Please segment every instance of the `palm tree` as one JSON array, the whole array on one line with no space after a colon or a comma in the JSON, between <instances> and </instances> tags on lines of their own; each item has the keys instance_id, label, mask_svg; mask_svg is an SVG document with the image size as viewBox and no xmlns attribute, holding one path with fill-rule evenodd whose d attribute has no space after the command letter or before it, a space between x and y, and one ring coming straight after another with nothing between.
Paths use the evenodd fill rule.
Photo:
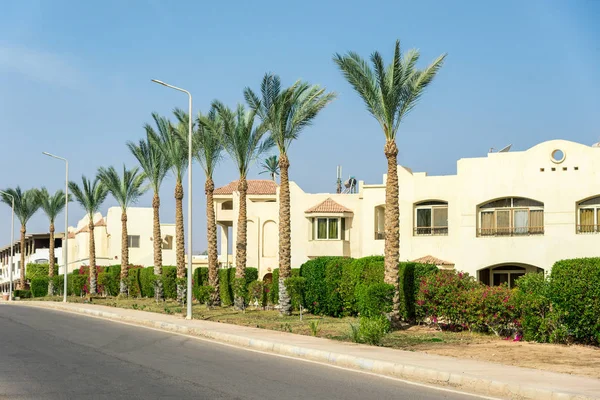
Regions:
<instances>
[{"instance_id":1,"label":"palm tree","mask_svg":"<svg viewBox=\"0 0 600 400\"><path fill-rule=\"evenodd\" d=\"M40 206L48 218L50 223L49 228L50 237L49 254L49 270L48 274L49 278L48 285L48 294L53 295L54 293L53 278L55 274L55 249L54 236L55 228L54 224L56 217L65 209L65 194L62 190L58 190L52 195L48 192L46 188L42 188L39 192L39 200ZM68 251L65 247L62 251ZM71 201L70 195L68 200ZM65 231L65 235L69 234Z\"/></svg>"},{"instance_id":2,"label":"palm tree","mask_svg":"<svg viewBox=\"0 0 600 400\"><path fill-rule=\"evenodd\" d=\"M152 202L153 212L153 229L154 263L154 274L156 278L155 289L155 296L158 300L164 298L162 282L159 278L162 274L162 242L159 211L160 211L160 200L159 193L160 187L168 171L169 167L162 153L155 144L151 143L148 134L146 140L140 140L138 144L131 142L126 143L128 147L139 163L149 181L149 183L153 190L153 198Z\"/></svg>"},{"instance_id":3,"label":"palm tree","mask_svg":"<svg viewBox=\"0 0 600 400\"><path fill-rule=\"evenodd\" d=\"M182 203L184 195L182 180L188 164L187 129L187 124L185 124L185 135L183 127L175 127L167 118L161 117L155 112L152 114L157 130L156 132L148 123L145 128L150 141L161 153L176 179L175 191L174 195L176 202L176 252L177 274L178 281L177 290L177 297L179 302L183 302L186 298L185 291L186 285L180 282L185 279L185 254L183 212L183 208Z\"/></svg>"},{"instance_id":4,"label":"palm tree","mask_svg":"<svg viewBox=\"0 0 600 400\"><path fill-rule=\"evenodd\" d=\"M12 198L3 193L1 195L1 201L12 207L12 202L14 197L14 210L21 224L20 249L20 276L17 285L18 289L24 289L25 261L25 245L26 225L32 216L36 213L40 206L39 201L38 189L30 189L24 192L23 192L19 186L14 189L10 188L3 191L13 196Z\"/></svg>"},{"instance_id":5,"label":"palm tree","mask_svg":"<svg viewBox=\"0 0 600 400\"><path fill-rule=\"evenodd\" d=\"M243 105L238 105L237 110L233 111L216 100L213 105L223 121L223 133L222 138L224 147L237 166L239 177L238 183L239 203L238 221L236 239L236 279L245 279L245 273L247 254L247 208L246 203L247 199L247 174L252 163L263 153L273 147L274 143L271 137L264 141L263 138L267 132L263 124L255 126L254 122L256 114L254 110L247 113ZM244 302L244 297L237 291L234 301L234 308L243 310Z\"/></svg>"},{"instance_id":6,"label":"palm tree","mask_svg":"<svg viewBox=\"0 0 600 400\"><path fill-rule=\"evenodd\" d=\"M266 158L261 165L262 171L259 173L262 174L266 173L270 174L272 180L276 182L276 176L279 175L279 160L277 155L273 155Z\"/></svg>"},{"instance_id":7,"label":"palm tree","mask_svg":"<svg viewBox=\"0 0 600 400\"><path fill-rule=\"evenodd\" d=\"M397 168L397 158L398 150L396 142L397 131L404 118L415 106L426 88L432 81L443 64L446 54L442 55L423 70L416 69L416 64L419 58L419 51L410 50L402 56L400 48L400 42L396 41L393 60L387 68L379 52L374 52L371 56L372 67L356 53L350 51L345 55L335 54L333 59L347 80L363 100L368 111L381 125L386 140L384 151L387 161L385 224L385 282L395 286L394 306L392 316L396 322L399 317L399 293L398 274L399 252L399 194Z\"/></svg>"},{"instance_id":8,"label":"palm tree","mask_svg":"<svg viewBox=\"0 0 600 400\"><path fill-rule=\"evenodd\" d=\"M279 150L280 183L279 204L279 277L280 310L283 315L291 315L291 302L283 281L291 275L291 233L289 179L288 172L290 164L287 153L292 142L297 139L304 128L310 125L319 112L336 97L335 93L326 93L325 89L317 85L310 85L306 82L298 81L288 88L281 90L280 79L277 75L266 73L261 84L261 99L249 88L244 89L244 96L251 109L255 111L262 121Z\"/></svg>"},{"instance_id":9,"label":"palm tree","mask_svg":"<svg viewBox=\"0 0 600 400\"><path fill-rule=\"evenodd\" d=\"M122 230L121 234L122 246L121 253L120 294L127 294L127 286L129 259L129 249L127 223L127 208L132 204L136 203L139 198L143 195L147 188L142 187L146 178L145 174L140 172L138 167L129 170L123 165L123 175L121 177L113 166L107 168L101 167L98 171L98 177L102 183L120 205L122 214L121 213Z\"/></svg>"},{"instance_id":10,"label":"palm tree","mask_svg":"<svg viewBox=\"0 0 600 400\"><path fill-rule=\"evenodd\" d=\"M208 255L208 265L209 285L214 288L211 300L211 304L216 306L220 305L218 266L217 235L217 230L213 196L214 188L213 173L222 156L223 147L221 137L223 124L215 109L212 107L207 115L198 114L197 123L198 128L195 133L194 139L196 148L194 152L205 173L206 178L205 185L206 204Z\"/></svg>"},{"instance_id":11,"label":"palm tree","mask_svg":"<svg viewBox=\"0 0 600 400\"><path fill-rule=\"evenodd\" d=\"M73 181L69 182L69 189L79 204L83 207L87 214L89 219L89 277L90 281L89 294L97 294L97 285L95 247L94 232L94 222L93 217L107 197L108 191L105 185L100 180L97 176L93 181L89 180L83 174L81 187Z\"/></svg>"}]
</instances>

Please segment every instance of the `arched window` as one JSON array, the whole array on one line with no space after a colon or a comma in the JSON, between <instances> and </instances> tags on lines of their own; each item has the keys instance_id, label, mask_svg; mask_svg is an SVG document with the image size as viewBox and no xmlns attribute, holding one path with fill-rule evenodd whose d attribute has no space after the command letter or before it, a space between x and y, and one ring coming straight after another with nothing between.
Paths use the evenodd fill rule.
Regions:
<instances>
[{"instance_id":1,"label":"arched window","mask_svg":"<svg viewBox=\"0 0 600 400\"><path fill-rule=\"evenodd\" d=\"M221 204L221 210L233 210L233 201L226 201Z\"/></svg>"},{"instance_id":2,"label":"arched window","mask_svg":"<svg viewBox=\"0 0 600 400\"><path fill-rule=\"evenodd\" d=\"M448 235L448 203L443 201L427 201L415 204L415 208L414 221L415 221L414 230L414 235Z\"/></svg>"},{"instance_id":3,"label":"arched window","mask_svg":"<svg viewBox=\"0 0 600 400\"><path fill-rule=\"evenodd\" d=\"M513 197L495 200L484 204L479 207L479 236L509 236L538 235L544 233L544 203L526 198Z\"/></svg>"},{"instance_id":4,"label":"arched window","mask_svg":"<svg viewBox=\"0 0 600 400\"><path fill-rule=\"evenodd\" d=\"M600 232L599 226L600 222L600 195L595 197L582 201L577 204L578 211L577 212L577 233L596 233Z\"/></svg>"},{"instance_id":5,"label":"arched window","mask_svg":"<svg viewBox=\"0 0 600 400\"><path fill-rule=\"evenodd\" d=\"M374 240L383 240L385 237L385 205L379 205L374 208Z\"/></svg>"}]
</instances>

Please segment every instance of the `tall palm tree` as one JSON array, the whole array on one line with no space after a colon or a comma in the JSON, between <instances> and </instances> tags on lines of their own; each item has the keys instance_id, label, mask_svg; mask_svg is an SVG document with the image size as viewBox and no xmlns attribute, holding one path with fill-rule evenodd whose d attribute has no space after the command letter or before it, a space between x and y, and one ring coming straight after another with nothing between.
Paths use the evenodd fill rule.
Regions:
<instances>
[{"instance_id":1,"label":"tall palm tree","mask_svg":"<svg viewBox=\"0 0 600 400\"><path fill-rule=\"evenodd\" d=\"M270 174L272 180L276 182L276 176L279 175L279 160L277 155L273 155L266 158L261 165L262 170L259 174L263 174L267 173Z\"/></svg>"},{"instance_id":2,"label":"tall palm tree","mask_svg":"<svg viewBox=\"0 0 600 400\"><path fill-rule=\"evenodd\" d=\"M279 151L280 182L279 205L279 276L280 312L285 315L291 315L291 302L283 281L291 275L291 232L289 178L288 171L290 164L287 152L292 142L297 139L304 128L310 125L319 112L336 97L336 93L326 93L325 89L317 85L310 85L305 82L297 81L291 86L282 90L279 76L267 72L261 82L261 99L249 88L244 89L244 95L247 103L258 115L269 132Z\"/></svg>"},{"instance_id":3,"label":"tall palm tree","mask_svg":"<svg viewBox=\"0 0 600 400\"><path fill-rule=\"evenodd\" d=\"M156 278L155 291L155 297L158 299L164 299L162 280L158 279L162 274L162 242L159 211L160 213L160 200L159 193L160 187L168 171L169 166L161 151L152 143L147 135L146 140L140 140L138 144L131 142L126 143L128 147L139 163L149 181L149 183L153 190L153 198L152 202L153 212L153 228L154 274Z\"/></svg>"},{"instance_id":4,"label":"tall palm tree","mask_svg":"<svg viewBox=\"0 0 600 400\"><path fill-rule=\"evenodd\" d=\"M122 230L121 234L122 244L121 255L120 294L127 294L127 285L129 261L129 250L127 220L127 209L131 204L135 204L140 197L144 194L147 188L142 187L146 177L144 173L140 173L139 167L135 167L129 170L123 165L123 172L120 177L115 168L111 166L108 168L101 167L98 171L98 177L106 188L112 195L121 207L121 213Z\"/></svg>"},{"instance_id":5,"label":"tall palm tree","mask_svg":"<svg viewBox=\"0 0 600 400\"><path fill-rule=\"evenodd\" d=\"M196 147L194 153L205 173L206 178L205 185L206 204L208 255L208 265L209 285L214 288L211 298L211 304L216 306L220 305L218 266L217 235L217 230L213 196L215 187L214 188L213 173L222 156L223 147L221 138L223 123L213 106L207 115L198 114L196 122L198 128L195 133L194 139Z\"/></svg>"},{"instance_id":6,"label":"tall palm tree","mask_svg":"<svg viewBox=\"0 0 600 400\"><path fill-rule=\"evenodd\" d=\"M182 126L176 127L165 117L160 117L157 113L153 113L152 116L156 126L156 130L147 124L145 127L147 134L151 143L159 149L176 179L174 195L176 202L176 256L178 285L177 286L177 297L179 302L183 302L186 299L185 292L186 285L180 282L185 279L185 253L183 213L183 207L182 203L184 195L182 180L188 164L187 129L187 123L184 130Z\"/></svg>"},{"instance_id":7,"label":"tall palm tree","mask_svg":"<svg viewBox=\"0 0 600 400\"><path fill-rule=\"evenodd\" d=\"M14 189L10 188L3 190L7 193L14 197L14 211L21 223L20 236L20 268L19 280L16 285L20 289L24 289L25 261L25 244L26 226L31 217L37 212L40 206L38 191L37 189L30 189L23 192L19 186ZM13 198L10 197L3 193L0 199L5 203L12 207Z\"/></svg>"},{"instance_id":8,"label":"tall palm tree","mask_svg":"<svg viewBox=\"0 0 600 400\"><path fill-rule=\"evenodd\" d=\"M49 278L48 285L48 294L53 295L54 293L53 278L55 274L55 249L54 236L55 228L54 224L56 217L65 209L65 194L62 190L58 190L52 195L48 192L46 188L42 188L38 193L40 206L48 218L50 223L49 228L50 237L49 254L49 270L48 274ZM62 251L68 251L65 247ZM69 201L71 201L71 196L69 196ZM65 231L65 235L69 234Z\"/></svg>"},{"instance_id":9,"label":"tall palm tree","mask_svg":"<svg viewBox=\"0 0 600 400\"><path fill-rule=\"evenodd\" d=\"M396 137L400 124L417 103L426 88L432 81L443 64L446 54L441 55L423 70L415 68L419 58L418 50L410 50L402 56L400 42L396 41L393 59L390 65L386 67L380 53L376 51L371 56L372 67L355 52L349 52L345 55L335 54L333 59L347 80L363 100L368 111L380 124L386 139L384 153L387 160L386 198L385 219L385 282L395 286L394 304L392 316L396 322L399 317L399 293L398 274L399 252L399 194L397 168L397 150Z\"/></svg>"},{"instance_id":10,"label":"tall palm tree","mask_svg":"<svg viewBox=\"0 0 600 400\"><path fill-rule=\"evenodd\" d=\"M69 189L79 204L83 207L87 214L89 219L89 275L90 281L89 294L97 294L96 258L95 251L94 228L94 222L93 217L107 197L108 191L105 185L100 180L98 176L92 181L82 175L82 187L73 181L69 182Z\"/></svg>"},{"instance_id":11,"label":"tall palm tree","mask_svg":"<svg viewBox=\"0 0 600 400\"><path fill-rule=\"evenodd\" d=\"M247 208L246 204L247 198L247 177L251 164L263 153L273 147L274 143L271 137L263 140L267 132L263 125L255 125L256 110L246 111L243 105L238 105L237 110L233 111L216 100L213 105L223 121L223 133L222 138L224 147L236 165L239 173L238 187L239 199L239 207L236 240L236 279L244 279L247 255ZM236 292L234 303L235 309L243 309L245 298Z\"/></svg>"}]
</instances>

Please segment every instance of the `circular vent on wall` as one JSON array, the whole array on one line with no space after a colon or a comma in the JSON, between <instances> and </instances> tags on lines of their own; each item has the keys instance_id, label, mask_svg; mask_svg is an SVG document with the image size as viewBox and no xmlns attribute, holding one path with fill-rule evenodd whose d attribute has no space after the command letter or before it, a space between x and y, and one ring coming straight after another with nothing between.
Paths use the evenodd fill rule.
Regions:
<instances>
[{"instance_id":1,"label":"circular vent on wall","mask_svg":"<svg viewBox=\"0 0 600 400\"><path fill-rule=\"evenodd\" d=\"M555 149L551 154L551 159L554 163L558 164L563 162L564 161L566 157L566 153L563 151L559 149Z\"/></svg>"}]
</instances>

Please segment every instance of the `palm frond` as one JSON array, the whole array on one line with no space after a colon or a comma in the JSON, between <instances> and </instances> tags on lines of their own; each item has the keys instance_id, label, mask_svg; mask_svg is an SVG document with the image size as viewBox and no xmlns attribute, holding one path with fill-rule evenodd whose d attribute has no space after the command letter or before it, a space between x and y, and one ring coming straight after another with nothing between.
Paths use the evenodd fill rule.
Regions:
<instances>
[{"instance_id":1,"label":"palm frond","mask_svg":"<svg viewBox=\"0 0 600 400\"><path fill-rule=\"evenodd\" d=\"M12 208L12 202L14 198L15 214L23 226L26 225L33 215L39 210L40 206L38 190L36 189L30 189L23 192L18 185L15 189L9 188L2 190L12 196L12 198L4 193L0 194L0 200Z\"/></svg>"},{"instance_id":2,"label":"palm frond","mask_svg":"<svg viewBox=\"0 0 600 400\"><path fill-rule=\"evenodd\" d=\"M157 129L155 130L149 125L145 126L146 131L150 142L161 152L167 163L170 167L178 182L181 182L188 165L188 150L187 139L188 133L187 122L185 125L185 130L183 130L181 120L176 127L166 118L160 116L156 113L153 113L152 116Z\"/></svg>"},{"instance_id":3,"label":"palm frond","mask_svg":"<svg viewBox=\"0 0 600 400\"><path fill-rule=\"evenodd\" d=\"M65 193L61 190L57 190L53 195L49 193L47 189L44 187L38 191L38 200L41 208L49 219L50 223L54 223L56 218L64 209L66 205L65 200ZM68 199L69 203L73 199L69 193Z\"/></svg>"},{"instance_id":4,"label":"palm frond","mask_svg":"<svg viewBox=\"0 0 600 400\"><path fill-rule=\"evenodd\" d=\"M143 184L147 176L136 167L129 170L124 165L122 175L119 175L114 167L105 168L101 167L98 171L98 177L101 182L112 195L119 204L124 211L131 205L136 203L140 197L144 194L147 189Z\"/></svg>"},{"instance_id":5,"label":"palm frond","mask_svg":"<svg viewBox=\"0 0 600 400\"><path fill-rule=\"evenodd\" d=\"M82 185L80 186L74 181L69 182L69 189L77 201L85 210L91 220L102 204L105 200L108 194L108 189L100 180L98 176L92 181L86 178L85 175L82 175Z\"/></svg>"},{"instance_id":6,"label":"palm frond","mask_svg":"<svg viewBox=\"0 0 600 400\"><path fill-rule=\"evenodd\" d=\"M156 144L150 141L150 134L147 132L146 140L140 140L137 145L131 141L127 143L128 148L138 161L155 193L158 193L161 185L170 167L162 151L158 148ZM151 126L146 126L146 129L152 130Z\"/></svg>"},{"instance_id":7,"label":"palm frond","mask_svg":"<svg viewBox=\"0 0 600 400\"><path fill-rule=\"evenodd\" d=\"M262 170L259 174L263 174L267 173L274 177L274 176L279 175L279 159L277 155L273 155L264 159L261 165Z\"/></svg>"}]
</instances>

